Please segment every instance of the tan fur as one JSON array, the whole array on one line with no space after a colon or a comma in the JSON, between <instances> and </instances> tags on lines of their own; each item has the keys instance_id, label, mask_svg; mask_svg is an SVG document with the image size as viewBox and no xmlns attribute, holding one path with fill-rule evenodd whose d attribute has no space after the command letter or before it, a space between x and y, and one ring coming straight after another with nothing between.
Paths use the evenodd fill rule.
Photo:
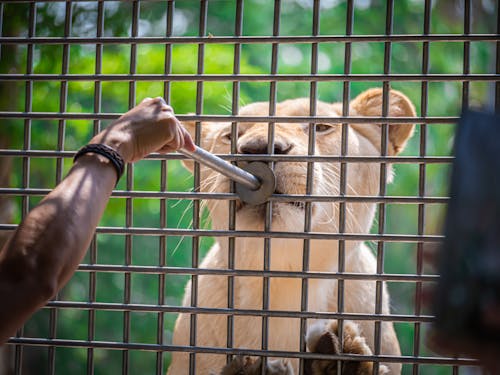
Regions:
<instances>
[{"instance_id":1,"label":"tan fur","mask_svg":"<svg viewBox=\"0 0 500 375\"><path fill-rule=\"evenodd\" d=\"M302 271L304 241L299 239L274 238L269 241L271 270ZM346 173L347 195L373 196L378 194L380 166L375 163L348 163ZM300 319L270 317L268 321L268 349L273 350L300 351ZM275 126L275 151L293 155L308 155L308 124L284 123L277 122ZM375 314L376 281L345 280L344 312ZM271 277L269 307L273 310L301 311L301 280L297 278L283 278ZM381 126L373 124L348 126L348 156L380 155ZM198 314L196 318L196 345L226 348L227 317L220 314ZM306 194L306 162L277 162L274 166L277 193L292 194ZM308 311L323 312L337 312L337 279L309 279L308 284ZM203 275L198 277L198 307L227 308L228 278L224 276ZM235 242L235 269L263 270L264 237L236 237ZM234 276L234 308L262 310L263 281L258 277ZM262 317L234 315L233 348L261 349ZM310 240L309 270L316 272L336 272L338 264L338 242L333 240ZM272 231L304 232L304 211L302 206L281 202L272 202ZM345 272L376 274L376 260L371 250L363 242L345 241ZM319 195L339 195L340 163L317 162L313 164L312 193ZM231 124L227 123L202 123L202 147L216 154L230 153ZM369 233L375 213L375 204L346 202L346 233ZM338 233L339 204L329 202L313 202L312 207L312 232ZM238 152L253 152L266 147L268 130L267 123L239 123ZM235 230L264 230L265 207L243 205L237 201ZM352 115L381 115L382 92L379 88L361 94L351 102L350 111ZM316 155L341 155L341 126L333 123L331 130L317 132L315 150ZM219 237L199 267L213 269L228 269L228 240L223 237ZM206 200L214 229L229 230L229 200ZM201 167L201 190L211 192L229 192L230 184L227 178L205 167ZM388 153L393 154L401 151L413 130L413 125L391 125L388 130ZM226 355L196 354L196 374L219 373L226 363ZM283 101L276 106L276 116L309 116L309 99L303 98ZM400 355L399 345L391 322L381 322L381 354ZM389 116L415 116L412 103L401 92L391 91ZM180 314L177 320L173 340L174 345L189 345L190 329L190 314ZM169 375L188 374L189 357L187 353L173 352ZM374 325L372 321L357 321L361 334L370 348L374 349ZM319 116L337 117L341 115L341 105L318 102L316 111ZM269 114L268 103L252 103L242 108L239 114L249 116ZM382 314L389 314L389 295L384 284L382 296ZM183 305L191 305L191 284L187 284ZM400 374L401 364L387 364L391 374ZM194 133L194 124L186 123L187 129ZM290 360L297 373L298 360ZM192 162L185 165L192 169Z\"/></svg>"}]
</instances>

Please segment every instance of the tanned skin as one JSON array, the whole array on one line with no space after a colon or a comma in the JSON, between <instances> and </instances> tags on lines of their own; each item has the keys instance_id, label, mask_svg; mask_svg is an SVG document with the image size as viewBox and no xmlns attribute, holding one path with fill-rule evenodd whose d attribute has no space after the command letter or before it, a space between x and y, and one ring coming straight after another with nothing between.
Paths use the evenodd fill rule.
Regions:
<instances>
[{"instance_id":1,"label":"tanned skin","mask_svg":"<svg viewBox=\"0 0 500 375\"><path fill-rule=\"evenodd\" d=\"M0 345L9 339L36 310L40 308L65 285L75 271L85 254L116 182L117 174L111 162L105 157L89 152L77 159L69 173L60 184L41 201L25 218L0 252ZM103 143L117 150L126 163L135 162L154 152L167 153L183 147L193 152L195 147L191 137L175 117L172 108L168 106L162 98L146 98L137 106L122 116L93 138L89 143Z\"/></svg>"}]
</instances>

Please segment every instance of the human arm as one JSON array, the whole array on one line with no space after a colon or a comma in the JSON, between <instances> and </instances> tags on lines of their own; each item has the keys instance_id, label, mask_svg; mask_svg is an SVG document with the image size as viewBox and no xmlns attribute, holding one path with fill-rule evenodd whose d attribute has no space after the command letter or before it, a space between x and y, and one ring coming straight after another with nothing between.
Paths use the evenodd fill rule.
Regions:
<instances>
[{"instance_id":1,"label":"human arm","mask_svg":"<svg viewBox=\"0 0 500 375\"><path fill-rule=\"evenodd\" d=\"M26 217L0 252L0 344L4 342L39 308L64 286L78 266L87 249L116 182L117 175L112 163L105 157L97 154L89 153L79 157L64 180L37 205ZM168 152L183 147L193 151L194 145L191 138L174 116L172 111L161 98L146 100L122 116L107 128L92 139L89 143L103 143L113 148L121 155L125 162L133 162L141 159L152 152Z\"/></svg>"}]
</instances>

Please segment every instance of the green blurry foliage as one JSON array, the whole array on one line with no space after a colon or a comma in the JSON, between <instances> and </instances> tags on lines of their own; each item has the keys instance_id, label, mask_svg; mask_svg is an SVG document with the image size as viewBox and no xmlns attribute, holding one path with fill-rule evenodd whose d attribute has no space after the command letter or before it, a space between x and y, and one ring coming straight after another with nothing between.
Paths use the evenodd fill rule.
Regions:
<instances>
[{"instance_id":1,"label":"green blurry foliage","mask_svg":"<svg viewBox=\"0 0 500 375\"><path fill-rule=\"evenodd\" d=\"M36 81L31 84L9 83L2 87L1 110L14 111L60 112L62 96L67 89L66 111L73 113L123 113L145 97L165 96L177 114L196 113L197 81L169 81L169 74L233 74L235 46L228 44L178 45L136 44L136 70L131 72L132 45L126 44L105 44L102 48L102 67L96 67L96 45L75 43L69 47L69 74L116 74L163 75L161 80L115 81L69 81L66 87L59 81ZM141 343L170 343L175 317L173 313L123 312L111 309L92 312L77 309L40 310L26 326L25 335L48 338L51 315L58 314L55 337L80 340L124 341L124 321L130 321L129 341ZM129 275L119 272L78 272L58 296L60 300L123 303L180 305L188 275L163 275L140 273ZM96 234L95 246L82 262L88 264L193 267L193 239L189 237ZM68 120L8 120L0 124L0 136L9 140L12 149L61 150L74 151L87 142L95 132L108 125L110 121ZM192 228L193 201L178 199L135 199L130 205L125 198L112 198L100 224L105 227ZM345 66L345 47L343 43L322 43L318 45L317 72L327 74L379 74L384 72L385 43L353 42L351 66ZM395 82L390 86L404 92L415 104L419 116L459 116L462 105L462 84L458 82ZM162 185L162 169L167 172L166 191L192 191L193 179L177 160L147 160L130 167L131 185L123 177L117 188L159 192ZM418 196L421 178L426 196L446 196L449 166L438 164L421 168L414 164L393 165L396 177L386 192L392 196ZM439 234L444 207L436 204L423 205L387 205L385 233L418 234L418 209L426 213L422 234ZM403 155L450 156L455 126L448 124L419 125ZM22 158L15 157L10 187L54 188L56 172L64 175L71 165L71 160L31 159L29 186L23 186ZM312 0L284 0L281 9L280 35L312 35ZM458 74L463 72L464 43L429 43L429 73ZM243 36L272 36L274 1L248 0L244 2ZM384 0L356 1L352 33L384 35L386 10ZM310 74L312 70L312 46L305 44L279 44L277 70L278 74ZM391 44L390 71L394 74L422 74L424 43L396 43ZM393 32L399 34L423 34L424 2L416 0L394 1ZM463 20L458 1L437 0L433 2L430 32L463 34ZM130 37L133 4L129 2L104 2L104 37ZM232 110L233 84L227 81L202 83L203 99L201 114L230 114ZM36 36L64 36L65 2L36 3ZM416 273L417 244L385 243L384 248L384 271L388 273ZM216 36L230 36L235 34L235 1L209 1L206 34ZM138 36L165 36L167 28L166 2L140 2ZM272 48L270 44L241 44L240 74L267 74L271 72ZM174 36L199 36L199 1L187 0L175 2L172 30ZM37 44L33 49L33 74L62 74L64 45ZM322 1L319 35L345 35L347 6L344 0ZM97 2L79 2L72 5L71 37L96 37ZM29 3L4 4L3 36L28 36ZM88 350L56 348L55 372L59 374L87 373ZM2 46L0 73L27 73L28 47L21 45L16 48ZM491 73L495 52L495 43L473 42L470 46L472 73ZM411 283L390 283L395 314L414 314L415 285ZM94 374L112 374L122 372L123 356L119 351L94 349ZM266 82L240 82L239 105L269 99L270 84ZM397 323L396 327L404 355L431 355L424 345L414 349L415 324ZM157 353L130 351L128 359L131 373L154 373ZM494 15L485 6L475 9L472 31L478 33L495 33ZM310 84L306 82L278 82L278 100L310 95ZM317 95L323 102L342 101L343 83L334 81L317 83ZM484 83L469 83L470 105L485 106L490 100L490 87ZM34 366L34 373L41 374L48 368L48 355L45 349L27 351L27 368ZM381 86L382 82L356 82L349 85L351 99L369 87ZM448 374L449 367L421 366L419 374ZM14 197L15 222L21 221L23 199ZM200 260L214 240L209 238L199 238ZM427 110L423 113L422 92L428 90ZM100 107L93 106L96 92L102 95ZM40 201L37 196L25 199L30 207ZM411 365L404 365L403 374L410 374L414 370ZM165 297L159 294L159 282L165 284ZM201 71L198 67L201 47L204 54ZM421 326L420 343L424 342L426 327ZM158 334L158 321L164 322L164 332ZM165 353L162 373L168 365L169 356ZM125 296L125 286L130 283L131 296ZM171 67L165 67L166 56L171 56ZM92 317L95 325L89 332L89 321ZM165 223L160 220L160 212L165 212ZM127 211L133 222L125 223ZM27 104L26 95L31 95L32 102ZM95 283L95 296L90 287ZM375 252L378 244L370 244ZM202 222L208 222L204 212ZM376 223L372 232L379 231Z\"/></svg>"}]
</instances>

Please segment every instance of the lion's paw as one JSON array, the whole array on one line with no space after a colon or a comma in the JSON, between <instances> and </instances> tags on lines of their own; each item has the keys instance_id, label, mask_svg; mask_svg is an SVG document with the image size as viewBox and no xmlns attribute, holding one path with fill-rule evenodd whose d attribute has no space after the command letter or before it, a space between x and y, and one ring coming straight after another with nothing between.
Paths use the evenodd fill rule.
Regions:
<instances>
[{"instance_id":1,"label":"lion's paw","mask_svg":"<svg viewBox=\"0 0 500 375\"><path fill-rule=\"evenodd\" d=\"M335 320L317 322L309 327L306 337L307 346L310 352L325 354L335 354L337 355L342 353L364 355L372 355L372 352L361 333L358 325L351 321L344 321L343 326L343 339L342 346L338 334L338 322ZM337 360L306 359L305 364L305 375L337 375ZM342 375L369 375L373 374L373 362L367 361L342 361ZM389 374L389 369L384 365L379 365L379 375Z\"/></svg>"}]
</instances>

